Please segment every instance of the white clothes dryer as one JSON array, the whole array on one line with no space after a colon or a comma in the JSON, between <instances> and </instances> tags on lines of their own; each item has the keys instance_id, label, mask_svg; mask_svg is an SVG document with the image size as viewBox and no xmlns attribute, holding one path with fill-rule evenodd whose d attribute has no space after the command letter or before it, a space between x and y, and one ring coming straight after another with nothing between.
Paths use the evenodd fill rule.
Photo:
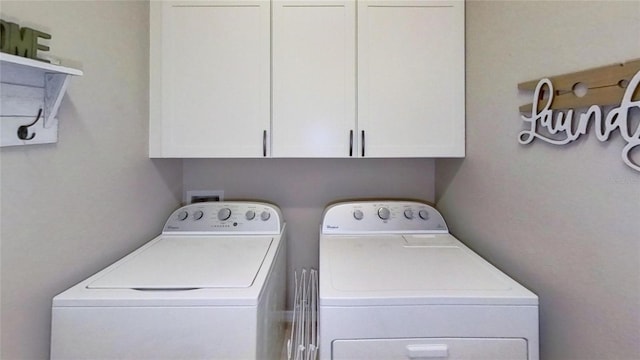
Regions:
<instances>
[{"instance_id":1,"label":"white clothes dryer","mask_svg":"<svg viewBox=\"0 0 640 360\"><path fill-rule=\"evenodd\" d=\"M172 212L160 235L117 262L53 298L51 359L279 359L284 337L285 323L286 249L285 224L280 210L274 205L256 202L212 202L190 204Z\"/></svg>"},{"instance_id":2,"label":"white clothes dryer","mask_svg":"<svg viewBox=\"0 0 640 360\"><path fill-rule=\"evenodd\" d=\"M487 262L451 235L441 214L428 204L411 201L382 201L339 202L325 208L320 231L319 294L320 359L450 359L539 360L538 311L538 297Z\"/></svg>"}]
</instances>

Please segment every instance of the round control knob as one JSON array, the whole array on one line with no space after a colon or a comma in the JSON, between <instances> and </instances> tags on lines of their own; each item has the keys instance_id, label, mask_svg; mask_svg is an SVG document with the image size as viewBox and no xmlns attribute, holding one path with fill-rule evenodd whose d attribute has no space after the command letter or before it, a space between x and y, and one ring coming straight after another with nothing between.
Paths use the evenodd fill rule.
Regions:
<instances>
[{"instance_id":1,"label":"round control knob","mask_svg":"<svg viewBox=\"0 0 640 360\"><path fill-rule=\"evenodd\" d=\"M414 215L413 210L409 209L407 209L404 211L404 215L406 219L413 219Z\"/></svg>"},{"instance_id":2,"label":"round control knob","mask_svg":"<svg viewBox=\"0 0 640 360\"><path fill-rule=\"evenodd\" d=\"M357 220L362 220L364 216L363 212L360 210L355 210L353 213L353 217Z\"/></svg>"},{"instance_id":3,"label":"round control knob","mask_svg":"<svg viewBox=\"0 0 640 360\"><path fill-rule=\"evenodd\" d=\"M271 216L269 212L267 211L263 211L260 216L261 220L265 221L269 220L270 216Z\"/></svg>"},{"instance_id":4,"label":"round control knob","mask_svg":"<svg viewBox=\"0 0 640 360\"><path fill-rule=\"evenodd\" d=\"M250 210L246 212L245 216L247 220L253 220L255 217L255 211L251 210Z\"/></svg>"},{"instance_id":5,"label":"round control knob","mask_svg":"<svg viewBox=\"0 0 640 360\"><path fill-rule=\"evenodd\" d=\"M378 216L383 220L388 220L390 217L390 213L389 209L385 207L382 207L378 209Z\"/></svg>"},{"instance_id":6,"label":"round control knob","mask_svg":"<svg viewBox=\"0 0 640 360\"><path fill-rule=\"evenodd\" d=\"M419 213L419 217L424 220L428 220L429 219L429 215L428 211L424 210L420 210Z\"/></svg>"},{"instance_id":7,"label":"round control knob","mask_svg":"<svg viewBox=\"0 0 640 360\"><path fill-rule=\"evenodd\" d=\"M178 213L178 220L183 221L188 217L188 212L186 211L180 211L182 212Z\"/></svg>"},{"instance_id":8,"label":"round control knob","mask_svg":"<svg viewBox=\"0 0 640 360\"><path fill-rule=\"evenodd\" d=\"M203 215L204 215L203 212L204 211L198 210L195 212L194 212L193 216L194 220L198 220L202 219Z\"/></svg>"},{"instance_id":9,"label":"round control knob","mask_svg":"<svg viewBox=\"0 0 640 360\"><path fill-rule=\"evenodd\" d=\"M229 219L231 215L231 210L228 208L223 208L221 209L220 209L217 215L218 219L222 221Z\"/></svg>"}]
</instances>

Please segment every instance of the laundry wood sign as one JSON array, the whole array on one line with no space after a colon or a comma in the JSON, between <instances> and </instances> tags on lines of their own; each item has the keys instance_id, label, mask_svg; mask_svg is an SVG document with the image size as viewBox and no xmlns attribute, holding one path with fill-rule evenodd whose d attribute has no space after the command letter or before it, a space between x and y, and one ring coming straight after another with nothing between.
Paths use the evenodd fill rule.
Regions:
<instances>
[{"instance_id":1,"label":"laundry wood sign","mask_svg":"<svg viewBox=\"0 0 640 360\"><path fill-rule=\"evenodd\" d=\"M588 70L524 82L517 85L520 90L534 91L532 104L520 106L520 112L531 115L521 115L522 120L529 124L528 129L520 132L518 140L521 144L528 144L537 139L556 145L565 145L587 133L591 123L599 142L607 141L614 132L618 132L627 143L622 150L622 159L626 165L640 172L640 164L632 159L632 152L640 153L640 58L621 64L611 65ZM586 111L576 115L575 109L586 108ZM602 106L615 106L606 113ZM635 109L635 115L631 115Z\"/></svg>"}]
</instances>

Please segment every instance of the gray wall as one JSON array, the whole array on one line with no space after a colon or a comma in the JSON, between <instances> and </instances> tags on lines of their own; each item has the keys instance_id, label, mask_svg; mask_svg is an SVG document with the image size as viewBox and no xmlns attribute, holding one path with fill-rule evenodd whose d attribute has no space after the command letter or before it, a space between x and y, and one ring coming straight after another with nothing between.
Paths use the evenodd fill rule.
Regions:
<instances>
[{"instance_id":1,"label":"gray wall","mask_svg":"<svg viewBox=\"0 0 640 360\"><path fill-rule=\"evenodd\" d=\"M131 251L157 234L167 216L179 203L182 187L181 160L150 161L147 155L148 121L148 4L143 2L40 2L4 0L0 3L2 19L33 27L52 34L50 54L73 60L84 70L85 76L72 79L59 113L59 140L57 144L1 149L1 318L0 359L46 359L49 353L50 309L52 297Z\"/></svg>"},{"instance_id":2,"label":"gray wall","mask_svg":"<svg viewBox=\"0 0 640 360\"><path fill-rule=\"evenodd\" d=\"M226 199L259 199L275 203L281 208L288 227L288 275L292 274L294 269L318 266L318 232L323 209L327 204L343 199L380 197L397 198L412 198L427 201L434 201L434 160L430 159L224 159L215 160L193 159L184 161L184 190L224 190ZM289 286L289 302L293 297L293 287ZM289 284L293 281L290 275Z\"/></svg>"},{"instance_id":3,"label":"gray wall","mask_svg":"<svg viewBox=\"0 0 640 360\"><path fill-rule=\"evenodd\" d=\"M2 17L52 33L52 54L77 61L86 75L73 79L60 111L60 142L55 145L0 149L1 172L1 359L43 359L48 357L51 297L123 256L155 235L170 211L176 207L183 190L224 190L227 198L266 199L282 206L289 225L289 269L317 264L317 230L323 206L336 199L363 197L406 197L434 201L434 189L454 234L541 296L542 355L545 360L586 359L640 359L640 256L639 239L640 187L637 173L624 166L619 156L624 144L618 135L603 145L591 135L569 147L557 148L537 142L528 147L519 146L515 138L523 126L516 108L531 99L515 90L518 82L640 57L640 2L467 2L467 157L463 160L341 160L331 159L191 160L180 161L147 159L148 4L136 2L1 2Z\"/></svg>"},{"instance_id":4,"label":"gray wall","mask_svg":"<svg viewBox=\"0 0 640 360\"><path fill-rule=\"evenodd\" d=\"M518 145L517 135L525 127L519 116L518 106L531 102L532 94L518 93L517 84L524 81L591 68L640 57L640 1L569 2L471 2L467 3L467 157L463 160L437 160L436 191L439 205L454 233L479 253L538 294L540 298L541 354L544 360L640 359L640 175L621 162L621 152L625 142L618 134L606 143L600 143L592 133L569 146L557 147L538 141L526 146ZM636 163L640 158L640 152L636 150ZM635 125L640 114L635 110Z\"/></svg>"}]
</instances>

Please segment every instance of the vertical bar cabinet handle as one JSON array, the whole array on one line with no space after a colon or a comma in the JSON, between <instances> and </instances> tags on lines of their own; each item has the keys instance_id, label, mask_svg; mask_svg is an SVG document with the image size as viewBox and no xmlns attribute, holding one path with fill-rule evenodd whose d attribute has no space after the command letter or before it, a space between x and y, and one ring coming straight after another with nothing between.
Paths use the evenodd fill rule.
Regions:
<instances>
[{"instance_id":1,"label":"vertical bar cabinet handle","mask_svg":"<svg viewBox=\"0 0 640 360\"><path fill-rule=\"evenodd\" d=\"M353 130L350 130L350 139L349 156L352 157L353 155Z\"/></svg>"},{"instance_id":2,"label":"vertical bar cabinet handle","mask_svg":"<svg viewBox=\"0 0 640 360\"><path fill-rule=\"evenodd\" d=\"M267 139L267 132L265 129L263 132L263 157L266 157L267 155L267 143L266 145Z\"/></svg>"}]
</instances>

